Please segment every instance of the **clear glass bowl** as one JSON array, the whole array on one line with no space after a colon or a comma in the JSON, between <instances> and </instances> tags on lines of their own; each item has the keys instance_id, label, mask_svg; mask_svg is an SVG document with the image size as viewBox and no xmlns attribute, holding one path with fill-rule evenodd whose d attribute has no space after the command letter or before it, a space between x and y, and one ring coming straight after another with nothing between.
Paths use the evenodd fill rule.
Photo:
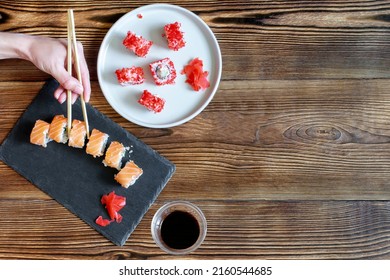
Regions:
<instances>
[{"instance_id":1,"label":"clear glass bowl","mask_svg":"<svg viewBox=\"0 0 390 280\"><path fill-rule=\"evenodd\" d=\"M191 203L186 201L174 201L168 203L164 205L159 209L158 209L153 218L151 224L151 233L154 240L159 247L166 252L170 254L176 255L187 254L194 251L201 245L204 240L206 236L207 230L207 222L205 217L202 211L198 207ZM186 248L181 249L173 248L166 243L163 238L161 230L164 220L171 214L176 211L183 212L188 214L192 216L187 218L191 219L195 219L199 227L199 235L194 243L190 246Z\"/></svg>"}]
</instances>

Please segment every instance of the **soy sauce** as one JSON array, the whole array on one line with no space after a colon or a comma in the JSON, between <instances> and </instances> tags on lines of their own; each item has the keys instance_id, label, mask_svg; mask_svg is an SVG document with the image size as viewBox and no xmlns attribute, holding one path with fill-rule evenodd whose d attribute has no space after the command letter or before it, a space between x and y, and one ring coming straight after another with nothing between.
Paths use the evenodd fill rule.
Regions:
<instances>
[{"instance_id":1,"label":"soy sauce","mask_svg":"<svg viewBox=\"0 0 390 280\"><path fill-rule=\"evenodd\" d=\"M161 226L161 236L166 245L174 249L185 249L191 247L197 240L199 236L200 232L200 228L198 223L196 219L190 214L186 212L180 211L174 211L167 216L163 222Z\"/></svg>"}]
</instances>

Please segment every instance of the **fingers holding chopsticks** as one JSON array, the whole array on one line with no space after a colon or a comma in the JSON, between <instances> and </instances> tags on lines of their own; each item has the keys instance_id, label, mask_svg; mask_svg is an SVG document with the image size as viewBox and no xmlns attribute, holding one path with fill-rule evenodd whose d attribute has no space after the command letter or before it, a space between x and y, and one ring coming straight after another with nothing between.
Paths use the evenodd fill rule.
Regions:
<instances>
[{"instance_id":1,"label":"fingers holding chopsticks","mask_svg":"<svg viewBox=\"0 0 390 280\"><path fill-rule=\"evenodd\" d=\"M74 70L71 76L67 71L67 39L57 39L44 36L35 36L23 34L6 34L1 37L6 37L7 41L15 42L12 45L16 45L20 48L19 57L30 61L39 69L49 74L57 80L60 84L59 88L55 91L55 96L60 102L64 102L66 99L66 90L70 90L75 94L75 98L82 94L86 102L90 99L91 89L89 77L89 72L81 43L78 42L80 72L82 78L80 83L76 77L76 73Z\"/></svg>"},{"instance_id":2,"label":"fingers holding chopsticks","mask_svg":"<svg viewBox=\"0 0 390 280\"><path fill-rule=\"evenodd\" d=\"M78 80L78 79L69 74L65 67L67 58L67 54L62 58L63 62L61 64L57 64L51 72L52 76L58 81L60 85L54 93L55 98L62 104L67 98L67 90L72 91L72 102L73 104L82 93L84 98L85 102L89 102L91 93L90 77L89 72L82 45L79 41L77 45L79 57L80 72L82 80L82 85ZM67 42L64 40L60 40L62 44L62 48L66 51L67 46ZM76 70L71 72L76 76ZM74 66L74 60L72 60L73 64Z\"/></svg>"},{"instance_id":3,"label":"fingers holding chopsticks","mask_svg":"<svg viewBox=\"0 0 390 280\"><path fill-rule=\"evenodd\" d=\"M83 48L81 43L77 41L77 48L79 55L79 62L81 78L79 81L75 70L71 76L67 71L67 40L63 39L57 39L44 36L32 35L7 32L0 32L1 49L0 50L0 59L17 58L27 60L34 64L37 68L47 73L56 79L60 84L59 88L55 91L55 98L63 103L66 99L68 89L73 92L72 98L74 102L82 93L86 103L90 100L91 90L89 72L84 54Z\"/></svg>"},{"instance_id":4,"label":"fingers holding chopsticks","mask_svg":"<svg viewBox=\"0 0 390 280\"><path fill-rule=\"evenodd\" d=\"M67 98L67 90L70 90L72 93L72 102L73 104L82 93L83 95L85 91L84 88L77 79L71 76L65 69L66 68L61 68L57 70L53 73L53 77L58 81L60 85L59 86L55 91L54 93L54 97L61 103L65 102Z\"/></svg>"}]
</instances>

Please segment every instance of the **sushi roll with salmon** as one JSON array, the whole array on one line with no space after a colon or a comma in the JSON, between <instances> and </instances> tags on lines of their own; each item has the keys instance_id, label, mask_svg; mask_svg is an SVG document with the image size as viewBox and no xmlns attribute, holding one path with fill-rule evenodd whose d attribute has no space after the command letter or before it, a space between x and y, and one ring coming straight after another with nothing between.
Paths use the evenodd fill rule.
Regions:
<instances>
[{"instance_id":1,"label":"sushi roll with salmon","mask_svg":"<svg viewBox=\"0 0 390 280\"><path fill-rule=\"evenodd\" d=\"M49 138L59 143L66 143L68 139L67 130L67 118L62 115L56 115L51 122L48 134Z\"/></svg>"},{"instance_id":2,"label":"sushi roll with salmon","mask_svg":"<svg viewBox=\"0 0 390 280\"><path fill-rule=\"evenodd\" d=\"M85 123L85 122L78 120L74 119L72 122L72 127L69 134L69 140L68 145L72 147L79 148L83 148L85 143L86 134L87 134Z\"/></svg>"},{"instance_id":3,"label":"sushi roll with salmon","mask_svg":"<svg viewBox=\"0 0 390 280\"><path fill-rule=\"evenodd\" d=\"M135 183L138 178L143 174L143 170L139 167L133 161L129 160L126 164L121 170L118 174L115 175L115 179L122 187L127 188Z\"/></svg>"},{"instance_id":4,"label":"sushi roll with salmon","mask_svg":"<svg viewBox=\"0 0 390 280\"><path fill-rule=\"evenodd\" d=\"M114 142L111 142L105 154L105 159L103 160L103 164L110 167L115 168L119 170L121 169L122 162L122 158L123 158L126 152L126 148L120 143L116 141L112 141Z\"/></svg>"},{"instance_id":5,"label":"sushi roll with salmon","mask_svg":"<svg viewBox=\"0 0 390 280\"><path fill-rule=\"evenodd\" d=\"M47 147L47 143L51 140L48 136L49 128L50 128L50 124L46 122L41 120L37 120L31 132L30 137L30 142L33 144L45 147Z\"/></svg>"},{"instance_id":6,"label":"sushi roll with salmon","mask_svg":"<svg viewBox=\"0 0 390 280\"><path fill-rule=\"evenodd\" d=\"M91 155L94 157L99 157L103 155L105 150L106 144L109 137L109 135L100 131L96 129L93 129L86 147L86 153Z\"/></svg>"}]
</instances>

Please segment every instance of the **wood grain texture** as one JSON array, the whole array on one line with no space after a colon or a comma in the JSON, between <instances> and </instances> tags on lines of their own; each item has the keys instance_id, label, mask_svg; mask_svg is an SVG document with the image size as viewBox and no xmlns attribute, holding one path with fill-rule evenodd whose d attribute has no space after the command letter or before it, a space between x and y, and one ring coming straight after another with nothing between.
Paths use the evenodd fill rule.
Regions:
<instances>
[{"instance_id":1,"label":"wood grain texture","mask_svg":"<svg viewBox=\"0 0 390 280\"><path fill-rule=\"evenodd\" d=\"M320 201L302 203L297 201L283 202L251 201L234 201L221 203L213 201L197 201L208 219L208 231L206 239L200 248L192 254L182 257L186 259L230 259L234 258L247 259L343 259L388 258L390 254L390 204L386 202L377 202L371 203L359 201L345 203ZM151 216L164 201L154 204L125 246L121 247L113 246L96 232L61 206L52 201L30 201L20 200L16 202L2 201L0 220L2 227L0 238L0 258L47 259L171 259L175 257L164 254L154 243L150 231ZM8 211L12 211L16 207L20 208L19 215L12 221L6 218ZM223 215L228 207L229 216Z\"/></svg>"},{"instance_id":2,"label":"wood grain texture","mask_svg":"<svg viewBox=\"0 0 390 280\"><path fill-rule=\"evenodd\" d=\"M0 1L0 30L62 38L66 37L66 9L74 9L78 40L82 42L91 74L92 92L91 104L177 165L176 173L124 247L116 247L4 164L0 162L0 259L163 259L178 258L164 254L154 243L150 234L150 222L155 211L165 202L177 199L189 200L199 205L206 214L209 225L208 237L198 251L180 258L197 259L390 259L390 98L388 92L390 85L390 1L232 1L167 1L189 9L201 17L211 28L219 41L223 58L223 74L219 89L210 105L196 118L178 127L163 129L149 129L130 123L115 112L106 101L100 89L96 72L98 51L105 34L115 21L133 9L154 1L4 1ZM4 139L49 76L35 68L30 62L18 60L2 60L0 82L0 142Z\"/></svg>"}]
</instances>

